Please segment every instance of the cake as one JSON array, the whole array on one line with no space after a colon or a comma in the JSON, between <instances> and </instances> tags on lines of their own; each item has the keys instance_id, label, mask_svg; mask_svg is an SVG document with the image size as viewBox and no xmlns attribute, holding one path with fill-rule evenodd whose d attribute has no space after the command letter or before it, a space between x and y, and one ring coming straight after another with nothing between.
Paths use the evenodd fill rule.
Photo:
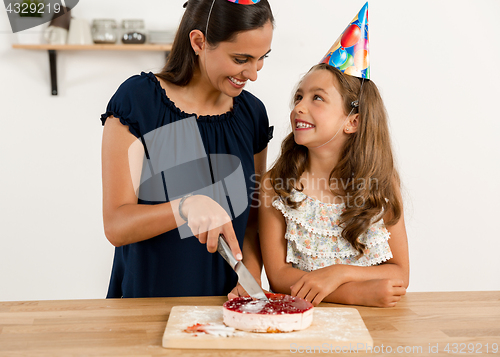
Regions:
<instances>
[{"instance_id":1,"label":"cake","mask_svg":"<svg viewBox=\"0 0 500 357\"><path fill-rule=\"evenodd\" d=\"M223 321L226 325L243 331L277 333L275 332L288 332L305 329L311 325L313 318L313 305L309 302L300 298L282 294L266 294L270 302L259 300L255 300L250 297L238 297L225 302L223 306Z\"/></svg>"}]
</instances>

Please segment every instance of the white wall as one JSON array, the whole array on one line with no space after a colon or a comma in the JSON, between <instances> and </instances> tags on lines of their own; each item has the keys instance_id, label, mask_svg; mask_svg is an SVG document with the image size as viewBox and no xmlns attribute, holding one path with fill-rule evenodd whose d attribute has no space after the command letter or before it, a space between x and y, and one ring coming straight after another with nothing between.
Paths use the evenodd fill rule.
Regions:
<instances>
[{"instance_id":1,"label":"white wall","mask_svg":"<svg viewBox=\"0 0 500 357\"><path fill-rule=\"evenodd\" d=\"M500 125L496 105L499 96L500 28L497 23L500 4L497 0L422 0L416 1L372 0L369 7L372 78L380 88L390 115L394 145L402 176L406 201L406 221L410 245L411 273L410 291L499 290L500 246L498 220L500 192L499 143ZM163 65L163 53L131 52L59 52L58 58L59 96L51 96L47 53L43 51L12 50L13 38L5 11L0 11L1 126L0 155L0 300L25 300L101 298L105 296L112 262L113 248L104 237L101 217L100 144L102 130L99 117L118 85L128 77L141 71L158 71ZM270 144L269 164L277 157L281 140L288 132L289 101L292 89L302 74L319 61L361 7L363 2L332 0L270 0L276 17L273 50L256 82L247 88L263 100L275 129L275 137ZM74 9L73 16L87 18L145 18L149 29L175 28L182 14L184 0L159 1L84 0Z\"/></svg>"}]
</instances>

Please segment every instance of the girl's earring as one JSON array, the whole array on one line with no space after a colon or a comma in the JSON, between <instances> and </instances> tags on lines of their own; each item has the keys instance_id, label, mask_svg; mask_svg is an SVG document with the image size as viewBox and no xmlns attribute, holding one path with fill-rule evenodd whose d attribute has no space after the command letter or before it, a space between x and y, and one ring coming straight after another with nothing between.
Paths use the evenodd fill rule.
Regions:
<instances>
[{"instance_id":1,"label":"girl's earring","mask_svg":"<svg viewBox=\"0 0 500 357\"><path fill-rule=\"evenodd\" d=\"M195 51L195 55L198 56L199 54L199 52L197 51Z\"/></svg>"},{"instance_id":2,"label":"girl's earring","mask_svg":"<svg viewBox=\"0 0 500 357\"><path fill-rule=\"evenodd\" d=\"M349 131L349 128L346 128L346 131Z\"/></svg>"}]
</instances>

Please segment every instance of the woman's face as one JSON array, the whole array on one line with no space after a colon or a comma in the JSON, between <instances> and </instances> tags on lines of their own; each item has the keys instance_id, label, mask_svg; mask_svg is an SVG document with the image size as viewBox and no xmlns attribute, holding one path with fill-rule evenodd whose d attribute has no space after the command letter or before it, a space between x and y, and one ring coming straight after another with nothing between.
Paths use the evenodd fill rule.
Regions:
<instances>
[{"instance_id":1,"label":"woman's face","mask_svg":"<svg viewBox=\"0 0 500 357\"><path fill-rule=\"evenodd\" d=\"M214 88L231 97L239 96L248 80L255 81L257 78L257 72L263 67L264 59L270 51L271 41L272 43L273 28L270 21L260 28L239 33L235 36L234 41L228 42L229 41L219 43L217 47L213 49L207 48L199 53L199 58L200 68Z\"/></svg>"}]
</instances>

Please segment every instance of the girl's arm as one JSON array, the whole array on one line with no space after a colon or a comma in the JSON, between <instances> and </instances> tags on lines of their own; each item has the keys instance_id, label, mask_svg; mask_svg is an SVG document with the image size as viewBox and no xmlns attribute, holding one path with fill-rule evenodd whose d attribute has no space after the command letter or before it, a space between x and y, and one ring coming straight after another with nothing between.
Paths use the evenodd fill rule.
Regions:
<instances>
[{"instance_id":1,"label":"girl's arm","mask_svg":"<svg viewBox=\"0 0 500 357\"><path fill-rule=\"evenodd\" d=\"M267 165L267 146L264 150L254 156L255 176L255 180L256 185L254 193L252 196L253 201L249 202L251 206L247 225L242 249L244 258L243 262L247 268L259 284L261 284L262 260L258 231L258 216L259 192L260 180L266 169ZM238 284L228 295L229 299L236 298L234 297L247 295L246 291Z\"/></svg>"},{"instance_id":2,"label":"girl's arm","mask_svg":"<svg viewBox=\"0 0 500 357\"><path fill-rule=\"evenodd\" d=\"M386 227L391 234L389 245L393 254L393 258L377 266L365 267L346 265L335 265L316 270L305 276L294 285L291 293L300 297L307 297L318 303L322 301L365 305L370 296L374 296L373 291L379 283L378 289L384 291L388 294L401 294L409 285L409 264L407 236L404 221L404 213L395 225ZM360 291L370 292L368 296L361 295ZM391 217L386 215L383 221L389 221ZM351 282L356 282L364 284L345 284ZM359 289L363 286L367 286L371 289ZM389 289L387 285L391 285L394 289ZM334 276L336 280L328 280ZM398 194L401 200L399 189ZM336 285L340 280L341 284Z\"/></svg>"},{"instance_id":3,"label":"girl's arm","mask_svg":"<svg viewBox=\"0 0 500 357\"><path fill-rule=\"evenodd\" d=\"M286 226L284 218L280 212L272 206L272 201L275 196L268 174L266 174L261 181L260 198L260 203L258 215L259 225L259 235L262 252L263 261L266 273L272 290L276 292L290 294L290 286L296 283L306 272L293 268L291 263L286 263L286 250L287 242L285 238Z\"/></svg>"},{"instance_id":4,"label":"girl's arm","mask_svg":"<svg viewBox=\"0 0 500 357\"><path fill-rule=\"evenodd\" d=\"M396 279L373 279L375 280L357 281L349 282L342 285L322 301L344 304L383 307L394 307L401 297L406 294L406 289L403 285L403 281Z\"/></svg>"},{"instance_id":5,"label":"girl's arm","mask_svg":"<svg viewBox=\"0 0 500 357\"><path fill-rule=\"evenodd\" d=\"M139 187L144 151L142 145L129 131L127 126L121 124L117 118L110 116L106 121L103 132L102 151L103 212L104 229L107 238L114 246L121 246L145 240L176 228L186 222L178 215L178 207L180 199L157 205L142 205L137 203L138 198L136 193ZM216 202L207 197L198 195L186 198L183 208L183 213L189 218L189 227L202 243L206 243L209 252L215 252L217 248L217 241L219 233L223 233L235 256L241 253L229 216Z\"/></svg>"},{"instance_id":6,"label":"girl's arm","mask_svg":"<svg viewBox=\"0 0 500 357\"><path fill-rule=\"evenodd\" d=\"M387 307L391 307L395 305L406 292L409 282L409 266L408 245L403 212L401 217L395 225L386 227L391 234L391 239L389 239L389 245L393 254L393 258L386 262L380 265L371 267L357 267L351 266L345 273L350 281L342 285L326 297L323 301L348 304ZM384 220L389 221L390 217L386 216Z\"/></svg>"}]
</instances>

